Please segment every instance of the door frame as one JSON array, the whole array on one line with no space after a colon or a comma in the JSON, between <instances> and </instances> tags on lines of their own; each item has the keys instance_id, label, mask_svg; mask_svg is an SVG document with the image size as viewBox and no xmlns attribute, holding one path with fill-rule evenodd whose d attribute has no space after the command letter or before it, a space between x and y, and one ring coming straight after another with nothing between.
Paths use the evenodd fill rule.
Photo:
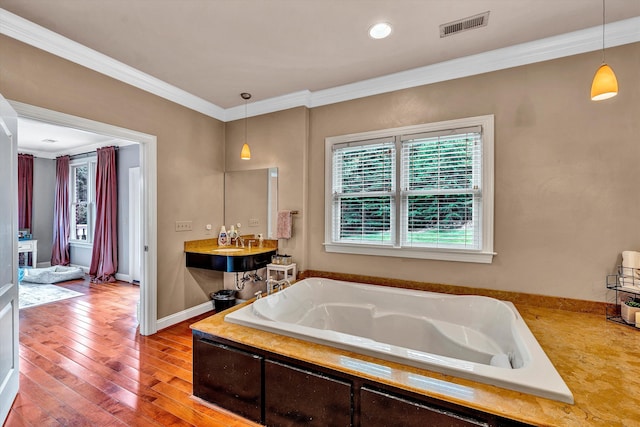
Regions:
<instances>
[{"instance_id":1,"label":"door frame","mask_svg":"<svg viewBox=\"0 0 640 427\"><path fill-rule=\"evenodd\" d=\"M38 120L53 124L77 129L140 143L140 167L142 212L141 245L143 252L141 258L140 303L139 323L141 335L150 335L157 332L157 136L148 134L43 108L15 101L9 100L10 104L20 117Z\"/></svg>"},{"instance_id":2,"label":"door frame","mask_svg":"<svg viewBox=\"0 0 640 427\"><path fill-rule=\"evenodd\" d=\"M141 192L140 187L140 166L128 168L129 200L128 212L129 218L129 277L131 284L135 281L140 282L141 268L141 241L139 237L140 233L138 230L142 230L141 219L141 209L140 196Z\"/></svg>"},{"instance_id":3,"label":"door frame","mask_svg":"<svg viewBox=\"0 0 640 427\"><path fill-rule=\"evenodd\" d=\"M18 182L17 133L17 115L5 98L0 93L0 132L5 133L9 140L11 155L10 160L9 183L2 183L8 186L11 200L9 208L10 214L9 221L11 225L8 233L14 236L11 240L11 283L0 283L0 319L6 319L10 324L2 323L3 348L7 343L5 332L9 332L11 344L10 352L3 351L2 357L10 366L0 380L0 424L4 424L19 390L19 298L17 265L18 267L18 241L17 237L18 225ZM7 362L6 356L11 358ZM8 331L3 330L7 326Z\"/></svg>"}]
</instances>

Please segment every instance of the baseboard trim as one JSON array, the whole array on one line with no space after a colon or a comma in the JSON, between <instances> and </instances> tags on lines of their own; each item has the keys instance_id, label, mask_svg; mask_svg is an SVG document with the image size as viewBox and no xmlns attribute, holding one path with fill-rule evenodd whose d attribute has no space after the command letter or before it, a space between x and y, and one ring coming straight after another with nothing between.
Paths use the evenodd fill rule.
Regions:
<instances>
[{"instance_id":1,"label":"baseboard trim","mask_svg":"<svg viewBox=\"0 0 640 427\"><path fill-rule=\"evenodd\" d=\"M160 330L171 326L199 315L206 313L213 310L213 301L209 301L174 314L158 319L156 325L158 330Z\"/></svg>"},{"instance_id":2,"label":"baseboard trim","mask_svg":"<svg viewBox=\"0 0 640 427\"><path fill-rule=\"evenodd\" d=\"M132 282L131 277L129 274L124 274L116 273L115 276L116 280L130 283Z\"/></svg>"}]
</instances>

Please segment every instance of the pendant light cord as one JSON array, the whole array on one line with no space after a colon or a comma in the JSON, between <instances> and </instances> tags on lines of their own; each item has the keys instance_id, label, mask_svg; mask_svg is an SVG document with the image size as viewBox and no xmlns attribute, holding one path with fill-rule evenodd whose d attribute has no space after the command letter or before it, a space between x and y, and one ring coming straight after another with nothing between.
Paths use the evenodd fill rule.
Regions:
<instances>
[{"instance_id":1,"label":"pendant light cord","mask_svg":"<svg viewBox=\"0 0 640 427\"><path fill-rule=\"evenodd\" d=\"M244 142L246 145L247 141L247 99L245 99L245 113L244 128L245 140Z\"/></svg>"},{"instance_id":2,"label":"pendant light cord","mask_svg":"<svg viewBox=\"0 0 640 427\"><path fill-rule=\"evenodd\" d=\"M605 61L605 0L603 0L602 3L602 19L603 23L602 28L602 62L604 65Z\"/></svg>"}]
</instances>

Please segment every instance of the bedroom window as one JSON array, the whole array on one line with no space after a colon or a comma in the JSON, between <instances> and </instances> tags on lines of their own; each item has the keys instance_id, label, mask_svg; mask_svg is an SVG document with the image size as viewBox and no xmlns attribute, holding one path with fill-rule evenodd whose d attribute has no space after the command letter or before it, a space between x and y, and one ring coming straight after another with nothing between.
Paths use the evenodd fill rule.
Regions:
<instances>
[{"instance_id":1,"label":"bedroom window","mask_svg":"<svg viewBox=\"0 0 640 427\"><path fill-rule=\"evenodd\" d=\"M491 263L493 254L493 115L327 138L326 142L325 249L330 252Z\"/></svg>"},{"instance_id":2,"label":"bedroom window","mask_svg":"<svg viewBox=\"0 0 640 427\"><path fill-rule=\"evenodd\" d=\"M95 218L95 184L96 156L79 159L75 159L70 162L70 189L71 209L70 211L71 219L70 242L92 244Z\"/></svg>"}]
</instances>

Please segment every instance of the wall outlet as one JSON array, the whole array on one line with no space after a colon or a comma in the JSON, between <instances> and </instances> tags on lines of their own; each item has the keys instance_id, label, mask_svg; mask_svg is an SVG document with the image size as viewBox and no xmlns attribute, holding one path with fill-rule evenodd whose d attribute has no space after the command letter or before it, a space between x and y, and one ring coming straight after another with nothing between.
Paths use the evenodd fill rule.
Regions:
<instances>
[{"instance_id":1,"label":"wall outlet","mask_svg":"<svg viewBox=\"0 0 640 427\"><path fill-rule=\"evenodd\" d=\"M175 230L176 232L185 231L191 231L192 229L192 221L176 221L175 224Z\"/></svg>"},{"instance_id":2,"label":"wall outlet","mask_svg":"<svg viewBox=\"0 0 640 427\"><path fill-rule=\"evenodd\" d=\"M250 218L248 221L250 227L254 227L259 226L259 220L256 218Z\"/></svg>"}]
</instances>

